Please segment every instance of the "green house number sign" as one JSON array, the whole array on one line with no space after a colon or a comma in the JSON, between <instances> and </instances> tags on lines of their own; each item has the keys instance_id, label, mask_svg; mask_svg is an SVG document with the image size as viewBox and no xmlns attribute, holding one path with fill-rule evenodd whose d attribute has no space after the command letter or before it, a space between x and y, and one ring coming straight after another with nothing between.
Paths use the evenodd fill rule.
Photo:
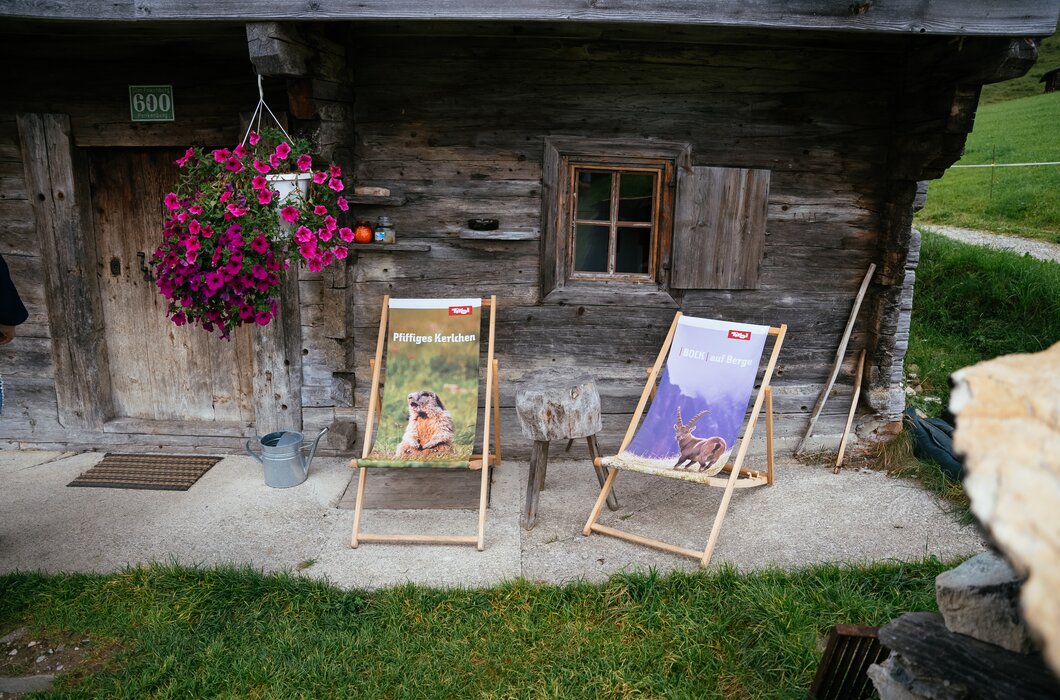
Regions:
<instances>
[{"instance_id":1,"label":"green house number sign","mask_svg":"<svg viewBox=\"0 0 1060 700\"><path fill-rule=\"evenodd\" d=\"M174 111L173 90L171 85L129 85L129 91L131 120L135 122L152 122L175 121Z\"/></svg>"}]
</instances>

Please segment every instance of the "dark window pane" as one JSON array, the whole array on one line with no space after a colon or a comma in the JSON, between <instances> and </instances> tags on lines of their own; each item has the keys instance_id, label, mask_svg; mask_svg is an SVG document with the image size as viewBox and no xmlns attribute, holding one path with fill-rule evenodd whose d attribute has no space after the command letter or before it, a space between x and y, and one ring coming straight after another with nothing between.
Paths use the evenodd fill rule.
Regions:
<instances>
[{"instance_id":1,"label":"dark window pane","mask_svg":"<svg viewBox=\"0 0 1060 700\"><path fill-rule=\"evenodd\" d=\"M574 266L575 271L586 272L607 272L608 262L609 227L582 224L578 224L576 228Z\"/></svg>"},{"instance_id":2,"label":"dark window pane","mask_svg":"<svg viewBox=\"0 0 1060 700\"><path fill-rule=\"evenodd\" d=\"M617 229L616 273L649 273L649 267L651 232L651 228L638 228L627 227Z\"/></svg>"},{"instance_id":3,"label":"dark window pane","mask_svg":"<svg viewBox=\"0 0 1060 700\"><path fill-rule=\"evenodd\" d=\"M576 170L577 211L576 218L584 220L610 221L610 211L612 173L588 170Z\"/></svg>"},{"instance_id":4,"label":"dark window pane","mask_svg":"<svg viewBox=\"0 0 1060 700\"><path fill-rule=\"evenodd\" d=\"M619 195L618 220L625 222L648 222L652 220L654 196L654 185L655 175L650 173L621 173L619 184Z\"/></svg>"}]
</instances>

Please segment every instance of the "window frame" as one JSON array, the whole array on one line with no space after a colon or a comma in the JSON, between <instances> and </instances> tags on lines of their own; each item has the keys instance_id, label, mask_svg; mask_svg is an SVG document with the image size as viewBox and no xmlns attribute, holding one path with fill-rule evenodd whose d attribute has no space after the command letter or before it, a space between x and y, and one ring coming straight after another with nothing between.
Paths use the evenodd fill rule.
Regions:
<instances>
[{"instance_id":1,"label":"window frame","mask_svg":"<svg viewBox=\"0 0 1060 700\"><path fill-rule=\"evenodd\" d=\"M667 184L673 182L673 161L669 159L590 157L565 156L562 165L569 178L568 190L571 194L564 218L567 238L567 279L575 281L622 282L637 284L657 283L660 264L663 233L672 230L674 188ZM618 217L620 178L624 173L651 173L655 178L652 195L652 216L650 222L622 222ZM608 221L579 219L576 180L581 171L593 171L614 174L611 185L609 218ZM575 266L577 224L583 224L609 227L607 272L578 271ZM629 227L650 229L648 271L642 273L612 271L617 261L617 238L619 226L624 223Z\"/></svg>"},{"instance_id":2,"label":"window frame","mask_svg":"<svg viewBox=\"0 0 1060 700\"><path fill-rule=\"evenodd\" d=\"M596 299L602 303L629 303L634 300L670 306L677 305L669 293L669 267L676 200L676 180L680 170L691 168L691 148L689 144L627 139L597 139L577 137L546 136L542 178L541 297L543 302L566 303ZM662 167L665 175L657 182L656 230L650 274L636 273L634 280L620 274L601 277L598 272L573 274L573 234L574 198L573 188L574 166L595 166L611 170Z\"/></svg>"}]
</instances>

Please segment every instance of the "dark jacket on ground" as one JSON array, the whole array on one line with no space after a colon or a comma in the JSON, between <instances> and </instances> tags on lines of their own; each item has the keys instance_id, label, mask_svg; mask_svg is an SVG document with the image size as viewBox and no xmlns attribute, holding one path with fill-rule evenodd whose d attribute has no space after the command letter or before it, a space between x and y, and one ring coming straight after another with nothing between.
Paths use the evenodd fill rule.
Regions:
<instances>
[{"instance_id":1,"label":"dark jacket on ground","mask_svg":"<svg viewBox=\"0 0 1060 700\"><path fill-rule=\"evenodd\" d=\"M28 313L11 279L8 267L2 256L0 256L0 325L14 326L23 323L28 317Z\"/></svg>"}]
</instances>

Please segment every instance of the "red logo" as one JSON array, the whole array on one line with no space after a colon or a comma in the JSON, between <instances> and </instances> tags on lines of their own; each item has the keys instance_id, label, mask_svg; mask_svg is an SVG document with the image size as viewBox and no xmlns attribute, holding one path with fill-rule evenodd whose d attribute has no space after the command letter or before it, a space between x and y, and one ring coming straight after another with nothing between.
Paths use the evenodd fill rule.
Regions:
<instances>
[{"instance_id":1,"label":"red logo","mask_svg":"<svg viewBox=\"0 0 1060 700\"><path fill-rule=\"evenodd\" d=\"M733 330L729 330L728 335L728 339L745 340L751 340L751 333L747 331Z\"/></svg>"},{"instance_id":2,"label":"red logo","mask_svg":"<svg viewBox=\"0 0 1060 700\"><path fill-rule=\"evenodd\" d=\"M470 315L472 312L472 306L452 306L448 308L448 316L457 316Z\"/></svg>"}]
</instances>

